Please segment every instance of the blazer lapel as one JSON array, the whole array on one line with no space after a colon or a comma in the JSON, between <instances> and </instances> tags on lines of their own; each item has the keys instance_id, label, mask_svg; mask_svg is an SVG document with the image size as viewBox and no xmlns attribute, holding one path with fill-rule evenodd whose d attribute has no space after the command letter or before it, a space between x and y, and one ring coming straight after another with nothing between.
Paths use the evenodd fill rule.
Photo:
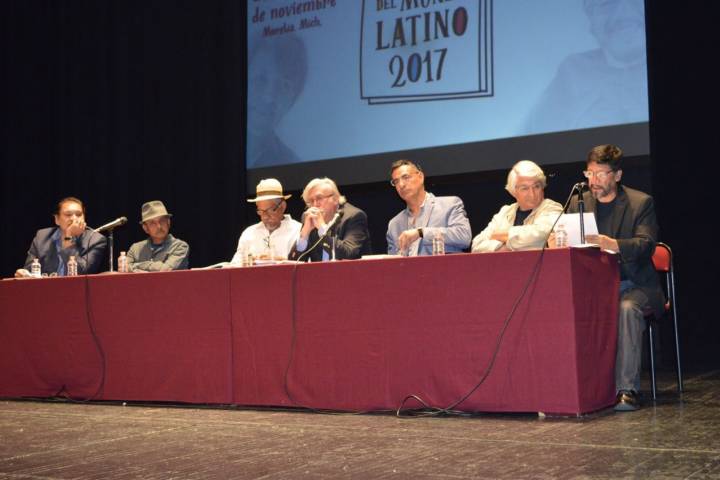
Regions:
<instances>
[{"instance_id":1,"label":"blazer lapel","mask_svg":"<svg viewBox=\"0 0 720 480\"><path fill-rule=\"evenodd\" d=\"M518 208L518 205L516 201L515 203L513 203L510 209L508 209L506 216L506 220L509 226L512 226L514 223Z\"/></svg>"},{"instance_id":2,"label":"blazer lapel","mask_svg":"<svg viewBox=\"0 0 720 480\"><path fill-rule=\"evenodd\" d=\"M431 192L427 192L426 203L424 210L423 208L422 217L417 221L418 225L424 228L428 227L430 220L435 204L436 198Z\"/></svg>"},{"instance_id":3,"label":"blazer lapel","mask_svg":"<svg viewBox=\"0 0 720 480\"><path fill-rule=\"evenodd\" d=\"M595 199L590 192L586 192L584 193L583 194L583 198L585 205L585 212L591 212L595 213L596 211L596 201Z\"/></svg>"}]
</instances>

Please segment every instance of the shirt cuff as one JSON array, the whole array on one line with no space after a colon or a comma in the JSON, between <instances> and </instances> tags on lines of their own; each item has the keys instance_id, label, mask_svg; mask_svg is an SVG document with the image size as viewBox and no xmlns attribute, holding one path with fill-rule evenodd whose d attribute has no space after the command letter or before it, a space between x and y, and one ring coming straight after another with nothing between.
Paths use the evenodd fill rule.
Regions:
<instances>
[{"instance_id":1,"label":"shirt cuff","mask_svg":"<svg viewBox=\"0 0 720 480\"><path fill-rule=\"evenodd\" d=\"M308 245L308 238L303 239L302 237L299 237L296 243L296 247L297 251L305 251Z\"/></svg>"}]
</instances>

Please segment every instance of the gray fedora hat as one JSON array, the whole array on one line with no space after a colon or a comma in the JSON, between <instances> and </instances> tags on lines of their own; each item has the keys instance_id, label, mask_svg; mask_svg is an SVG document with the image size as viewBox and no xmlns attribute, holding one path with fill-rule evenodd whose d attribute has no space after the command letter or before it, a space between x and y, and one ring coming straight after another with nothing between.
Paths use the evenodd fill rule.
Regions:
<instances>
[{"instance_id":1,"label":"gray fedora hat","mask_svg":"<svg viewBox=\"0 0 720 480\"><path fill-rule=\"evenodd\" d=\"M172 217L172 214L168 213L162 201L150 201L143 204L141 211L141 219L140 224L158 217L165 216Z\"/></svg>"}]
</instances>

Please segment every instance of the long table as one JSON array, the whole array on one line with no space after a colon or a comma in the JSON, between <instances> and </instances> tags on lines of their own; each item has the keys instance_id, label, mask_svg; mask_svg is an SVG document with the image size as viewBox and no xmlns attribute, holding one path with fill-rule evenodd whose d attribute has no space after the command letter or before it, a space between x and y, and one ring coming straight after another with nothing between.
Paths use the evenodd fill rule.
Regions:
<instances>
[{"instance_id":1,"label":"long table","mask_svg":"<svg viewBox=\"0 0 720 480\"><path fill-rule=\"evenodd\" d=\"M297 407L362 411L395 409L411 394L429 406L467 411L581 414L613 405L619 272L616 257L594 249L560 249L556 250L333 262L142 274L120 274L0 281L0 397L48 397L64 395L79 399L176 402ZM414 397L403 405L409 409L423 405Z\"/></svg>"}]
</instances>

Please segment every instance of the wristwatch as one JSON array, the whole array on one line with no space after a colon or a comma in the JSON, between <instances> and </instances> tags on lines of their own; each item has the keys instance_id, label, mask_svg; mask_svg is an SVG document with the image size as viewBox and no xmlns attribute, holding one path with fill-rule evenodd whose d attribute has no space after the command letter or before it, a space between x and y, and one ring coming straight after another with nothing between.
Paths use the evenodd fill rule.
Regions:
<instances>
[{"instance_id":1,"label":"wristwatch","mask_svg":"<svg viewBox=\"0 0 720 480\"><path fill-rule=\"evenodd\" d=\"M423 229L421 228L417 228L418 234L419 234L419 238L423 238Z\"/></svg>"}]
</instances>

